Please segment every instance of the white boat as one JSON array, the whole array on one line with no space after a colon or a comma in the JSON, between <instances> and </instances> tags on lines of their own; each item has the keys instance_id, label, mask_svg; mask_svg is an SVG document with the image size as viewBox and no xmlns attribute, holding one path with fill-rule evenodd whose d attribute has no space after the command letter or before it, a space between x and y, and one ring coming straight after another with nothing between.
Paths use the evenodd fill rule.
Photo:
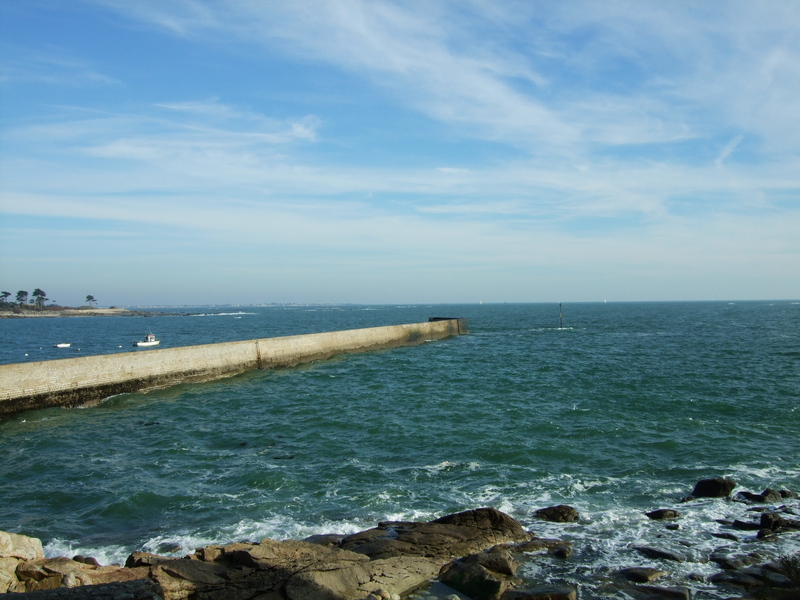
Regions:
<instances>
[{"instance_id":1,"label":"white boat","mask_svg":"<svg viewBox=\"0 0 800 600\"><path fill-rule=\"evenodd\" d=\"M53 346L56 348L69 348L71 345L71 343L58 343Z\"/></svg>"},{"instance_id":2,"label":"white boat","mask_svg":"<svg viewBox=\"0 0 800 600\"><path fill-rule=\"evenodd\" d=\"M134 346L141 347L156 346L160 344L160 340L157 339L154 334L150 333L145 336L144 340L132 342Z\"/></svg>"}]
</instances>

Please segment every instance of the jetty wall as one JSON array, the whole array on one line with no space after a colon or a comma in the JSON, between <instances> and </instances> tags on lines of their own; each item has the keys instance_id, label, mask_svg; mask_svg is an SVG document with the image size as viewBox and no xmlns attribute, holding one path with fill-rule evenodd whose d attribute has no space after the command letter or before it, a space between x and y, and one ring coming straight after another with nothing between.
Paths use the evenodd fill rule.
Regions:
<instances>
[{"instance_id":1,"label":"jetty wall","mask_svg":"<svg viewBox=\"0 0 800 600\"><path fill-rule=\"evenodd\" d=\"M413 345L467 333L467 324L465 319L431 318L429 322L329 332L172 348L140 350L131 352L54 360L0 365L0 418L28 410L52 407L75 407L95 404L112 395L163 388L182 383L205 381L231 376L253 369L271 369L295 366L302 363L326 359L338 354L362 352Z\"/></svg>"}]
</instances>

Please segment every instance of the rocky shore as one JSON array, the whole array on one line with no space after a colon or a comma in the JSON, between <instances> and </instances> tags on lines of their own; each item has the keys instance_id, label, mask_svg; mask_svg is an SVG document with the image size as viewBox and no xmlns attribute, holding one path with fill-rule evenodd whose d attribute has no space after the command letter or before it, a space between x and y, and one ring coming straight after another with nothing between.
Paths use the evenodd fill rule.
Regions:
<instances>
[{"instance_id":1,"label":"rocky shore","mask_svg":"<svg viewBox=\"0 0 800 600\"><path fill-rule=\"evenodd\" d=\"M574 551L570 541L539 538L510 516L492 508L478 508L427 522L381 522L374 528L351 535L321 535L302 540L246 542L207 546L178 559L135 551L123 565L101 566L96 560L84 556L44 558L41 540L0 531L0 591L13 598L24 593L25 600L81 598L143 600L396 600L410 596L470 600L575 600L581 593L577 586L563 581L550 581L543 569L539 582L524 581L517 576L521 564L545 557L568 562ZM753 521L720 522L724 550L710 554L706 560L719 566L719 572L705 581L717 587L720 598L800 598L800 554L771 560L768 544L783 535L800 535L798 494L788 491L740 492L732 499L733 480L719 478L700 481L684 502L688 512L694 498L715 497L752 504ZM685 556L663 547L644 545L636 547L640 561L613 572L596 575L597 584L589 595L664 600L692 598L692 583L659 585L669 575L668 564L684 562ZM553 522L580 522L580 514L572 507L561 505L540 509L535 516ZM665 522L665 527L678 530L682 511L671 508L647 512L647 518ZM764 545L764 552L734 545L744 530Z\"/></svg>"},{"instance_id":2,"label":"rocky shore","mask_svg":"<svg viewBox=\"0 0 800 600\"><path fill-rule=\"evenodd\" d=\"M155 313L140 311L133 311L122 308L103 308L81 307L76 308L47 306L42 309L38 309L33 307L14 307L0 310L0 318L47 318L70 317L94 317L117 316L149 316Z\"/></svg>"}]
</instances>

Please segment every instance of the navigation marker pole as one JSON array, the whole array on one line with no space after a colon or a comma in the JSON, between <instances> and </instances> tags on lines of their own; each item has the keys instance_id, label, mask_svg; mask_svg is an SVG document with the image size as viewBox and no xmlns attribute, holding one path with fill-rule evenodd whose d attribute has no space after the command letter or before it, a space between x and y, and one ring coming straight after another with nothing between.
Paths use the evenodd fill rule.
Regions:
<instances>
[{"instance_id":1,"label":"navigation marker pole","mask_svg":"<svg viewBox=\"0 0 800 600\"><path fill-rule=\"evenodd\" d=\"M560 324L559 329L563 329L563 322L562 305L563 304L559 303L559 310Z\"/></svg>"}]
</instances>

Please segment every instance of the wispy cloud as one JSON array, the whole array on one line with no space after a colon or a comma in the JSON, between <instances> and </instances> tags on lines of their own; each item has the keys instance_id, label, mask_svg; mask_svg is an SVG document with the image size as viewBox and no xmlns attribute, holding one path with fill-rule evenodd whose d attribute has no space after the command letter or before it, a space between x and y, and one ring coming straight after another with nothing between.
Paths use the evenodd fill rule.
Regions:
<instances>
[{"instance_id":1,"label":"wispy cloud","mask_svg":"<svg viewBox=\"0 0 800 600\"><path fill-rule=\"evenodd\" d=\"M176 4L105 2L125 14L190 36L231 39L370 76L399 100L433 118L462 127L463 134L514 143L536 152L544 144L548 152L574 152L584 144L652 144L705 136L708 117L719 123L727 117L733 126L757 127L761 134L772 133L773 117L783 116L798 124L790 99L797 96L798 42L784 33L790 21L800 25L798 10L785 6L769 12L743 2L732 3L728 12L681 2L666 7L628 3L519 5L503 12L491 3L426 3L422 6L352 0L343 2L229 3L223 6L196 1ZM753 103L760 102L772 117L759 123L753 116ZM499 42L505 38L524 44Z\"/></svg>"},{"instance_id":2,"label":"wispy cloud","mask_svg":"<svg viewBox=\"0 0 800 600\"><path fill-rule=\"evenodd\" d=\"M4 82L30 82L73 87L88 86L94 87L117 86L124 85L121 80L99 71L90 61L73 56L71 51L50 45L33 49L5 44L3 51L4 59L0 65L0 76Z\"/></svg>"},{"instance_id":3,"label":"wispy cloud","mask_svg":"<svg viewBox=\"0 0 800 600\"><path fill-rule=\"evenodd\" d=\"M311 271L315 262L348 280L348 270L376 273L381 264L411 279L424 271L432 287L454 282L456 272L480 273L473 284L523 296L534 286L520 286L511 271L529 275L557 260L577 280L628 286L631 297L644 296L648 288L670 291L658 274L690 296L694 291L680 281L704 282L703 274L723 273L731 288L737 277L755 277L778 264L787 272L800 265L800 248L793 231L800 230L800 118L794 104L800 92L800 7L743 2L646 4L636 2L498 3L486 0L421 2L361 1L233 2L87 0L80 6L100 11L133 38L144 33L186 51L197 71L181 74L183 85L147 82L110 69L72 49L61 64L52 54L10 69L6 86L27 74L60 89L69 78L130 90L123 98L68 97L35 117L5 121L1 203L4 214L98 222L98 232L123 231L116 243L99 233L105 247L124 257L132 237L145 236L163 259L178 262L196 254L217 265L212 248L232 254L245 266L285 273L291 270L254 262L250 255L280 255L284 264Z\"/></svg>"},{"instance_id":4,"label":"wispy cloud","mask_svg":"<svg viewBox=\"0 0 800 600\"><path fill-rule=\"evenodd\" d=\"M720 165L732 154L744 138L744 135L737 135L729 141L716 159L715 164Z\"/></svg>"}]
</instances>

